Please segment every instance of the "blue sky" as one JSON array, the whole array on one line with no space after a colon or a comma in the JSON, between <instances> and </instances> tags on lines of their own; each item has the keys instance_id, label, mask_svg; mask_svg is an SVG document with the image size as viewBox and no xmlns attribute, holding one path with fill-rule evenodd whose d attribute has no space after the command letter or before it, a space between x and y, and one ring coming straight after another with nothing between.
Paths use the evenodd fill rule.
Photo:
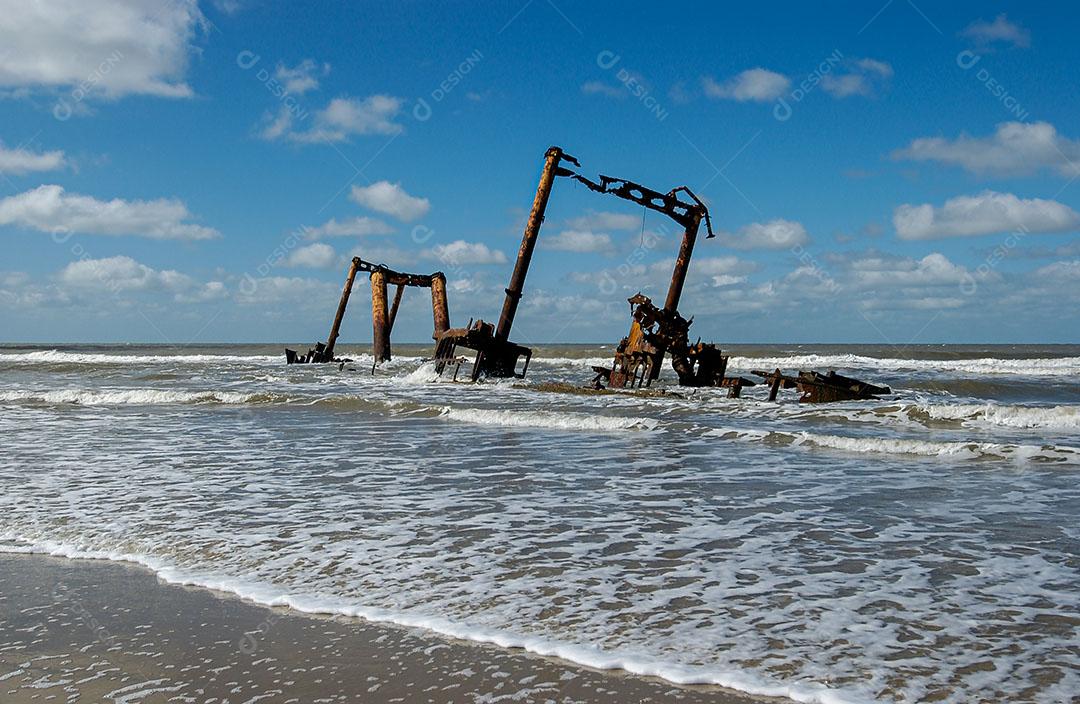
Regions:
<instances>
[{"instance_id":1,"label":"blue sky","mask_svg":"<svg viewBox=\"0 0 1080 704\"><path fill-rule=\"evenodd\" d=\"M654 4L508 0L476 4L156 0L44 1L0 0L0 232L7 254L0 263L0 339L7 341L312 341L325 337L349 256L359 255L403 271L448 273L452 324L497 316L546 148L557 144L581 160L583 172L628 178L662 191L686 184L708 202L718 238L699 241L681 308L698 336L719 342L1080 342L1080 154L1077 7L1068 3L950 2L683 4L659 11ZM514 333L519 342L616 342L629 325L626 298L640 290L662 300L680 233L658 215L561 179L556 184ZM428 340L431 314L424 291L409 291L394 336L401 341ZM367 282L359 283L343 332L347 341L370 341Z\"/></svg>"}]
</instances>

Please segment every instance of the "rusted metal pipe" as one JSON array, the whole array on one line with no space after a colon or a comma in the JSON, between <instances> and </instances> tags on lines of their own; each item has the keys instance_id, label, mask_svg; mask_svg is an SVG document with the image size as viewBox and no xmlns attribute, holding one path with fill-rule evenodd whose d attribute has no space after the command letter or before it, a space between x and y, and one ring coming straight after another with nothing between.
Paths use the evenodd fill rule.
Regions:
<instances>
[{"instance_id":1,"label":"rusted metal pipe","mask_svg":"<svg viewBox=\"0 0 1080 704\"><path fill-rule=\"evenodd\" d=\"M326 361L330 361L333 357L336 341L338 337L341 324L343 320L359 264L359 260L354 258L349 268L335 317L329 334L325 352L324 354Z\"/></svg>"},{"instance_id":2,"label":"rusted metal pipe","mask_svg":"<svg viewBox=\"0 0 1080 704\"><path fill-rule=\"evenodd\" d=\"M437 272L431 276L431 291L434 325L434 338L438 339L439 335L443 333L450 328L447 297L446 290L446 278L441 272Z\"/></svg>"},{"instance_id":3,"label":"rusted metal pipe","mask_svg":"<svg viewBox=\"0 0 1080 704\"><path fill-rule=\"evenodd\" d=\"M494 338L501 342L506 342L509 337L539 231L542 224L558 166L563 156L562 149L554 146L548 149L545 155L545 161L540 180L529 217L527 222L511 279L506 291L506 295Z\"/></svg>"},{"instance_id":4,"label":"rusted metal pipe","mask_svg":"<svg viewBox=\"0 0 1080 704\"><path fill-rule=\"evenodd\" d=\"M392 334L392 332L400 304L404 290L405 284L399 282L396 286L395 296L389 312L388 331L388 336Z\"/></svg>"},{"instance_id":5,"label":"rusted metal pipe","mask_svg":"<svg viewBox=\"0 0 1080 704\"><path fill-rule=\"evenodd\" d=\"M678 307L696 240L702 217L702 211L696 210L690 213L690 219L686 226L679 253L676 260L664 306L664 310L668 313L676 313Z\"/></svg>"},{"instance_id":6,"label":"rusted metal pipe","mask_svg":"<svg viewBox=\"0 0 1080 704\"><path fill-rule=\"evenodd\" d=\"M373 334L373 353L376 363L391 360L391 354L389 332L389 321L387 307L387 291L386 276L383 271L375 270L371 275Z\"/></svg>"}]
</instances>

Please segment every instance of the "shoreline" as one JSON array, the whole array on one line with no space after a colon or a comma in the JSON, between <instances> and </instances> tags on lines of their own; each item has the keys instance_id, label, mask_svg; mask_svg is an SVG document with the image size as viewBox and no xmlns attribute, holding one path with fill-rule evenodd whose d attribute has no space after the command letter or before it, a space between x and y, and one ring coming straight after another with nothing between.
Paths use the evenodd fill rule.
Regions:
<instances>
[{"instance_id":1,"label":"shoreline","mask_svg":"<svg viewBox=\"0 0 1080 704\"><path fill-rule=\"evenodd\" d=\"M89 701L166 701L175 697L197 697L197 701L310 701L319 696L325 701L490 701L495 699L606 702L712 702L716 704L787 703L786 699L757 697L714 685L677 685L656 677L636 675L622 670L597 670L554 657L444 636L422 628L372 622L357 617L310 614L286 607L268 607L224 591L165 582L147 567L128 562L60 557L34 553L0 553L0 697L12 704L21 704L62 692Z\"/></svg>"}]
</instances>

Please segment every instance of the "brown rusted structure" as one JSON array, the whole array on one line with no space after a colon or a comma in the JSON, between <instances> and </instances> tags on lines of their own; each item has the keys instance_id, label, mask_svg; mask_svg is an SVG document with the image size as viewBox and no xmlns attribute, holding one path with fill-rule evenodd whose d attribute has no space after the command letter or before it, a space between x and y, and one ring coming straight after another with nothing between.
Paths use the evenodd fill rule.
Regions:
<instances>
[{"instance_id":1,"label":"brown rusted structure","mask_svg":"<svg viewBox=\"0 0 1080 704\"><path fill-rule=\"evenodd\" d=\"M455 380L466 359L458 354L459 347L475 351L471 377L525 377L533 351L509 339L552 190L558 177L568 177L594 192L611 195L663 214L682 227L683 235L662 308L640 292L629 298L631 321L629 334L619 342L611 367L595 367L594 388L646 388L659 377L665 355L669 355L680 386L727 388L729 397L740 398L743 389L760 383L740 376L727 376L729 358L715 344L688 341L692 319L685 318L678 310L701 224L705 224L708 239L714 237L708 208L686 185L663 193L628 180L601 175L594 181L567 166L581 167L578 160L554 146L547 149L539 181L497 324L476 320L461 328L450 328L445 277L439 272L429 275L406 274L356 258L352 260L327 344L318 343L306 356L286 349L287 362L335 362L334 349L357 271L370 272L372 296L373 354L376 363L391 359L390 337L406 285L431 288L435 343L434 359L438 373L453 365ZM886 388L829 372L800 371L797 377L786 376L778 368L773 372L753 371L769 385L769 401L775 401L781 388L798 388L802 393L801 402L822 402L873 398L892 392ZM388 286L396 286L392 303L388 297Z\"/></svg>"},{"instance_id":2,"label":"brown rusted structure","mask_svg":"<svg viewBox=\"0 0 1080 704\"><path fill-rule=\"evenodd\" d=\"M869 400L892 393L888 386L878 386L853 378L840 375L833 371L823 374L813 371L800 371L797 376L788 376L783 374L779 368L772 372L752 371L753 374L764 378L770 387L769 400L775 402L780 388L788 389L795 388L801 392L800 403L816 403L855 400Z\"/></svg>"},{"instance_id":3,"label":"brown rusted structure","mask_svg":"<svg viewBox=\"0 0 1080 704\"><path fill-rule=\"evenodd\" d=\"M510 335L539 233L556 176L574 175L560 164L565 161L580 166L575 158L566 154L558 147L553 146L547 150L538 186L522 238L511 279L505 291L505 297L497 327L479 319L465 328L451 329L436 337L435 358L437 362L437 370L440 374L447 364L456 359L458 346L476 351L471 380L476 381L481 375L499 377L524 377L532 354L531 349L508 341ZM524 360L519 372L518 366Z\"/></svg>"},{"instance_id":4,"label":"brown rusted structure","mask_svg":"<svg viewBox=\"0 0 1080 704\"><path fill-rule=\"evenodd\" d=\"M380 264L375 264L354 256L350 264L342 294L327 343L318 343L305 355L298 355L294 350L286 349L286 360L288 364L345 361L334 357L334 349L352 290L357 271L369 272L372 294L373 354L376 363L391 360L390 337L403 295L406 286L431 288L434 330L433 338L438 339L449 327L449 318L445 275L439 271L429 275L401 273ZM388 305L388 285L396 286L392 304Z\"/></svg>"}]
</instances>

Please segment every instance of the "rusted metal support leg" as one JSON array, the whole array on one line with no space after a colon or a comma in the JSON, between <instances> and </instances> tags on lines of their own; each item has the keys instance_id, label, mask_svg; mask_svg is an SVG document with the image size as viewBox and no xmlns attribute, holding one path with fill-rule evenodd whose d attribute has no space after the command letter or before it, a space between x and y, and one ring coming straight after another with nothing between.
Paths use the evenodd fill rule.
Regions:
<instances>
[{"instance_id":1,"label":"rusted metal support leg","mask_svg":"<svg viewBox=\"0 0 1080 704\"><path fill-rule=\"evenodd\" d=\"M392 333L392 332L404 290L404 284L397 284L395 295L389 314L388 327L388 338Z\"/></svg>"},{"instance_id":2,"label":"rusted metal support leg","mask_svg":"<svg viewBox=\"0 0 1080 704\"><path fill-rule=\"evenodd\" d=\"M351 263L349 268L337 311L328 338L325 354L326 361L332 360L335 346L351 292L359 263L358 259L354 258Z\"/></svg>"},{"instance_id":3,"label":"rusted metal support leg","mask_svg":"<svg viewBox=\"0 0 1080 704\"><path fill-rule=\"evenodd\" d=\"M525 281L538 234L543 221L551 190L562 155L561 149L557 147L550 147L545 156L545 161L539 184L525 229L512 276L506 291L506 295L495 335L496 340L503 342L508 340Z\"/></svg>"},{"instance_id":4,"label":"rusted metal support leg","mask_svg":"<svg viewBox=\"0 0 1080 704\"><path fill-rule=\"evenodd\" d=\"M434 325L434 337L436 338L450 328L446 288L446 278L440 271L431 276L431 290Z\"/></svg>"},{"instance_id":5,"label":"rusted metal support leg","mask_svg":"<svg viewBox=\"0 0 1080 704\"><path fill-rule=\"evenodd\" d=\"M669 313L675 313L678 307L693 251L702 216L701 211L696 211L692 216L692 221L687 225L673 272L664 306L664 310Z\"/></svg>"},{"instance_id":6,"label":"rusted metal support leg","mask_svg":"<svg viewBox=\"0 0 1080 704\"><path fill-rule=\"evenodd\" d=\"M373 332L373 354L376 363L390 360L391 356L389 333L389 320L387 306L387 287L385 274L381 271L374 271L371 275Z\"/></svg>"},{"instance_id":7,"label":"rusted metal support leg","mask_svg":"<svg viewBox=\"0 0 1080 704\"><path fill-rule=\"evenodd\" d=\"M781 369L777 368L771 381L768 400L772 402L776 400L782 381L782 374Z\"/></svg>"}]
</instances>

